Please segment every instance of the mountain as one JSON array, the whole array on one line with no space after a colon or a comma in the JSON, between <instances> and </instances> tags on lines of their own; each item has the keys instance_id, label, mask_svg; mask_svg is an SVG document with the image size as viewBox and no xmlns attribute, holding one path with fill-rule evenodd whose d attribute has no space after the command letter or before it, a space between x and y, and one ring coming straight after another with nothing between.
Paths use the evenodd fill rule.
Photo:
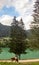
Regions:
<instances>
[{"instance_id":1,"label":"mountain","mask_svg":"<svg viewBox=\"0 0 39 65\"><path fill-rule=\"evenodd\" d=\"M10 26L4 25L0 23L0 37L6 37L10 35Z\"/></svg>"},{"instance_id":2,"label":"mountain","mask_svg":"<svg viewBox=\"0 0 39 65\"><path fill-rule=\"evenodd\" d=\"M4 25L0 23L0 37L9 37L10 35L10 28L11 26ZM28 30L26 30L27 37L30 37L31 34L30 29Z\"/></svg>"}]
</instances>

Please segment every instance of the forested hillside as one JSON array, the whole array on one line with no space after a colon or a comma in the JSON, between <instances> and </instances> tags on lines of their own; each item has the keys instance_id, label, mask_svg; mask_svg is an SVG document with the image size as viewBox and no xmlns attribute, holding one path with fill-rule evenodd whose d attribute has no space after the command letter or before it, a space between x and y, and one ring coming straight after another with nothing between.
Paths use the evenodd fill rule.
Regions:
<instances>
[{"instance_id":1,"label":"forested hillside","mask_svg":"<svg viewBox=\"0 0 39 65\"><path fill-rule=\"evenodd\" d=\"M0 37L6 37L10 35L10 26L7 26L0 23Z\"/></svg>"}]
</instances>

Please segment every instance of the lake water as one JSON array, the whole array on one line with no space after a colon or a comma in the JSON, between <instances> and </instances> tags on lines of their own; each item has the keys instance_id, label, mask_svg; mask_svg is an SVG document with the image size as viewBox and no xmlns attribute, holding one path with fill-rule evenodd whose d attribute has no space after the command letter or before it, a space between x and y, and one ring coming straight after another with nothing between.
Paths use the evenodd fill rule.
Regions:
<instances>
[{"instance_id":1,"label":"lake water","mask_svg":"<svg viewBox=\"0 0 39 65\"><path fill-rule=\"evenodd\" d=\"M37 51L34 50L34 51L27 50L27 54L21 54L21 59L28 59L39 58L39 50ZM9 51L9 48L3 48L1 54L0 55L0 59L9 59L16 56L14 55L16 54L12 53L7 52Z\"/></svg>"}]
</instances>

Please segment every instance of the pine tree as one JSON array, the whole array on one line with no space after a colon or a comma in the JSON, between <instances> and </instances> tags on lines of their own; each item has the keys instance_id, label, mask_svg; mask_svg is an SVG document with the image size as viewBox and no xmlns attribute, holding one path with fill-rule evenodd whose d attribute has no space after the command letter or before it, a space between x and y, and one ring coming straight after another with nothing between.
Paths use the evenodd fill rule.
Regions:
<instances>
[{"instance_id":1,"label":"pine tree","mask_svg":"<svg viewBox=\"0 0 39 65\"><path fill-rule=\"evenodd\" d=\"M19 26L24 29L24 24L22 18L21 18L19 22Z\"/></svg>"},{"instance_id":2,"label":"pine tree","mask_svg":"<svg viewBox=\"0 0 39 65\"><path fill-rule=\"evenodd\" d=\"M33 43L32 46L36 47L34 48L39 48L39 0L37 0L35 3L34 7L34 11L32 12L34 12L33 17L34 19L31 24L31 28L32 30L31 29L32 35L32 40L33 38L32 43Z\"/></svg>"},{"instance_id":3,"label":"pine tree","mask_svg":"<svg viewBox=\"0 0 39 65\"><path fill-rule=\"evenodd\" d=\"M28 47L27 46L27 42L25 42L27 37L26 34L26 29L25 31L23 27L22 29L23 24L18 22L16 19L16 18L15 16L11 25L11 41L9 45L10 51L11 52L15 53L15 54L18 58L18 55L20 59L20 55L23 53L25 53L25 51ZM21 21L22 21L22 20L21 19ZM20 24L21 24L21 25L20 26Z\"/></svg>"}]
</instances>

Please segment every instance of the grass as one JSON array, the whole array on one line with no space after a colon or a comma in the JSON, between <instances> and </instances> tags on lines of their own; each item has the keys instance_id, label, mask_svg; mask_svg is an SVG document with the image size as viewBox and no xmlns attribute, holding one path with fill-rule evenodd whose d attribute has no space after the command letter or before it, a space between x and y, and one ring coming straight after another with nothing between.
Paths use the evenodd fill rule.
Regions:
<instances>
[{"instance_id":1,"label":"grass","mask_svg":"<svg viewBox=\"0 0 39 65\"><path fill-rule=\"evenodd\" d=\"M0 65L39 65L39 62L35 62L25 63L21 63L9 62L0 62Z\"/></svg>"}]
</instances>

